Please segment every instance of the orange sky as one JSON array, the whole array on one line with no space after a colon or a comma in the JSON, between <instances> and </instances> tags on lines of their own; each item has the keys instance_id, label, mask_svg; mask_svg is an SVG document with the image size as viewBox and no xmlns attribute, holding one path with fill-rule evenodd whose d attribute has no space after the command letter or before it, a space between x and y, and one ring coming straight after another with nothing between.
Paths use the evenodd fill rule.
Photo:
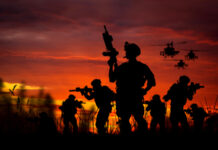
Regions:
<instances>
[{"instance_id":1,"label":"orange sky","mask_svg":"<svg viewBox=\"0 0 218 150\"><path fill-rule=\"evenodd\" d=\"M155 75L157 85L146 95L145 99L150 99L154 93L163 96L172 84L176 82L180 75L188 75L193 82L198 82L206 86L204 89L200 89L195 96L193 102L197 102L205 104L204 97L208 100L208 105L214 105L217 94L218 74L217 55L218 42L217 19L218 15L215 5L217 1L206 2L208 3L191 0L188 2L177 2L169 0L163 3L162 1L148 2L140 0L134 3L129 0L123 2L119 0L92 1L64 0L61 4L56 0L50 0L31 2L26 0L14 1L12 4L4 0L0 2L1 13L0 18L2 21L0 24L0 77L5 81L11 83L16 83L25 80L28 85L37 86L44 86L48 92L52 94L55 99L66 99L69 94L68 90L77 87L90 86L90 82L95 78L101 79L103 84L110 86L115 91L115 83L109 83L108 74L107 58L102 57L102 53L105 49L104 43L102 38L103 26L105 23L114 39L113 43L119 52L118 58L119 64L125 61L123 47L125 41L132 42L138 44L142 51L141 55L138 59L147 64ZM186 70L174 68L175 61L167 61L159 55L165 46L151 46L154 45L163 45L170 41L174 41L176 50L193 48L191 49L205 50L197 53L199 60L187 62L189 66ZM182 51L174 59L183 59L186 52ZM178 44L184 41L188 42L185 44ZM80 94L77 94L78 98L82 98Z\"/></svg>"}]
</instances>

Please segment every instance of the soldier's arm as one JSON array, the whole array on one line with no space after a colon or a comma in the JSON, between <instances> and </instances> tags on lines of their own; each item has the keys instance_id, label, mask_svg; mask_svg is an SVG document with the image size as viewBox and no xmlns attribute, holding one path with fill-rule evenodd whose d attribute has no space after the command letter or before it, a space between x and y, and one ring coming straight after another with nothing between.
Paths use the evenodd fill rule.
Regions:
<instances>
[{"instance_id":1,"label":"soldier's arm","mask_svg":"<svg viewBox=\"0 0 218 150\"><path fill-rule=\"evenodd\" d=\"M154 75L151 70L150 70L148 66L145 66L145 71L146 75L145 75L147 78L147 87L145 89L146 92L150 90L152 87L156 85L156 83Z\"/></svg>"},{"instance_id":2,"label":"soldier's arm","mask_svg":"<svg viewBox=\"0 0 218 150\"><path fill-rule=\"evenodd\" d=\"M187 94L187 98L190 100L194 99L193 98L194 92L192 89L189 89Z\"/></svg>"},{"instance_id":3,"label":"soldier's arm","mask_svg":"<svg viewBox=\"0 0 218 150\"><path fill-rule=\"evenodd\" d=\"M116 72L118 67L116 67L118 66L111 63L110 65L109 63L109 81L111 82L115 82L116 80Z\"/></svg>"},{"instance_id":4,"label":"soldier's arm","mask_svg":"<svg viewBox=\"0 0 218 150\"><path fill-rule=\"evenodd\" d=\"M105 86L102 87L105 88L105 92L108 92L104 94L107 95L107 98L110 99L111 103L113 101L115 101L115 94L109 87Z\"/></svg>"},{"instance_id":5,"label":"soldier's arm","mask_svg":"<svg viewBox=\"0 0 218 150\"><path fill-rule=\"evenodd\" d=\"M78 108L82 108L82 102L81 101L77 101L76 99L75 103L76 101L76 107Z\"/></svg>"},{"instance_id":6,"label":"soldier's arm","mask_svg":"<svg viewBox=\"0 0 218 150\"><path fill-rule=\"evenodd\" d=\"M89 91L88 92L84 92L83 95L84 95L86 99L91 100L94 98L94 93Z\"/></svg>"},{"instance_id":7,"label":"soldier's arm","mask_svg":"<svg viewBox=\"0 0 218 150\"><path fill-rule=\"evenodd\" d=\"M174 91L176 85L175 84L171 86L167 93L163 98L165 101L169 101L167 100L171 99L172 95L173 95Z\"/></svg>"},{"instance_id":8,"label":"soldier's arm","mask_svg":"<svg viewBox=\"0 0 218 150\"><path fill-rule=\"evenodd\" d=\"M166 113L166 107L165 103L162 103L162 107L163 111L162 109L164 116Z\"/></svg>"},{"instance_id":9,"label":"soldier's arm","mask_svg":"<svg viewBox=\"0 0 218 150\"><path fill-rule=\"evenodd\" d=\"M147 107L146 106L146 111L150 111L151 109L151 107L149 103Z\"/></svg>"}]
</instances>

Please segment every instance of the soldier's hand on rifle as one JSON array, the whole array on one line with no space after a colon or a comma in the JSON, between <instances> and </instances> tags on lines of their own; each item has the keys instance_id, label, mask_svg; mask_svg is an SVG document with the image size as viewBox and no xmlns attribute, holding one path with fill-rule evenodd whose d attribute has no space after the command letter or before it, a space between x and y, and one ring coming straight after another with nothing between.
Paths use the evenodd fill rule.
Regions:
<instances>
[{"instance_id":1,"label":"soldier's hand on rifle","mask_svg":"<svg viewBox=\"0 0 218 150\"><path fill-rule=\"evenodd\" d=\"M109 59L109 61L107 62L109 66L111 66L112 67L115 63L113 59Z\"/></svg>"},{"instance_id":2,"label":"soldier's hand on rifle","mask_svg":"<svg viewBox=\"0 0 218 150\"><path fill-rule=\"evenodd\" d=\"M163 98L166 102L170 99L168 95L165 95Z\"/></svg>"},{"instance_id":3,"label":"soldier's hand on rifle","mask_svg":"<svg viewBox=\"0 0 218 150\"><path fill-rule=\"evenodd\" d=\"M147 90L145 90L147 89L143 90L143 95L146 95L147 94Z\"/></svg>"},{"instance_id":4,"label":"soldier's hand on rifle","mask_svg":"<svg viewBox=\"0 0 218 150\"><path fill-rule=\"evenodd\" d=\"M152 87L146 87L143 91L143 95L146 95L147 93L151 88Z\"/></svg>"}]
</instances>

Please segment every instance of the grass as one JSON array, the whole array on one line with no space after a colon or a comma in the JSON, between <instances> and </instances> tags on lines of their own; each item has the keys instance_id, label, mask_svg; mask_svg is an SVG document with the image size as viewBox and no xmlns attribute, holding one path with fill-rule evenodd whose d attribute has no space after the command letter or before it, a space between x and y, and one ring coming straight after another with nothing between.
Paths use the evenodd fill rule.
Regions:
<instances>
[{"instance_id":1,"label":"grass","mask_svg":"<svg viewBox=\"0 0 218 150\"><path fill-rule=\"evenodd\" d=\"M22 97L11 95L8 93L0 92L0 136L37 136L35 135L43 136L45 135L50 136L63 136L62 134L64 125L62 120L60 111L57 105L53 105L53 100L51 94L43 94L42 90L39 91L39 98L34 97L28 98L25 95L25 89L21 93ZM88 135L97 136L97 131L95 126L95 122L97 114L94 107L88 111L84 109L79 110L76 116L79 129L79 135ZM216 109L210 111L212 112L208 119L204 123L204 129L200 135L217 134L218 124L218 115ZM107 135L111 136L115 136L119 135L118 117L117 117L115 112L112 112L107 123L108 130ZM171 125L168 117L166 117L166 135L172 135L171 129ZM137 135L137 133L133 131L137 128L137 124L134 119L135 118L131 118L130 121L132 125L132 135ZM192 122L189 118L190 132L184 134L193 135L193 127ZM149 114L145 113L145 117L149 125L151 118ZM47 115L43 117L40 115L43 111ZM182 129L178 135L184 135ZM159 132L152 135L155 136L160 136ZM146 136L153 136L147 132Z\"/></svg>"}]
</instances>

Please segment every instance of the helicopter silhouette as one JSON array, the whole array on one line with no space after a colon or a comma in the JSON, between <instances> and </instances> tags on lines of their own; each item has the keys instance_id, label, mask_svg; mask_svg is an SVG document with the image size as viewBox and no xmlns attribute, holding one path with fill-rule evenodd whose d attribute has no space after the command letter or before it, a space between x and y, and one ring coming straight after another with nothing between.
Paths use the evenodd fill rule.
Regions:
<instances>
[{"instance_id":1,"label":"helicopter silhouette","mask_svg":"<svg viewBox=\"0 0 218 150\"><path fill-rule=\"evenodd\" d=\"M174 47L173 46L173 42L169 42L171 43L167 43L167 47L163 49L165 50L161 51L160 50L160 55L166 57L171 56L169 57L173 57L178 54L179 54L179 51L176 51Z\"/></svg>"},{"instance_id":2,"label":"helicopter silhouette","mask_svg":"<svg viewBox=\"0 0 218 150\"><path fill-rule=\"evenodd\" d=\"M189 66L188 65L188 64L185 63L184 60L179 60L179 62L175 65L173 65L179 69L182 68L180 69L184 69ZM177 61L177 60L176 59L176 61Z\"/></svg>"},{"instance_id":3,"label":"helicopter silhouette","mask_svg":"<svg viewBox=\"0 0 218 150\"><path fill-rule=\"evenodd\" d=\"M185 63L184 60L180 59L172 59L168 60L164 60L167 61L178 61L176 62L178 63L173 66L179 69L184 69L189 66L188 65L188 64Z\"/></svg>"},{"instance_id":4,"label":"helicopter silhouette","mask_svg":"<svg viewBox=\"0 0 218 150\"><path fill-rule=\"evenodd\" d=\"M189 51L187 55L185 55L185 59L188 60L193 60L198 59L198 56L194 53L197 52L202 51L200 50L196 50L190 49L192 50L187 50ZM187 51L186 49L185 51Z\"/></svg>"}]
</instances>

